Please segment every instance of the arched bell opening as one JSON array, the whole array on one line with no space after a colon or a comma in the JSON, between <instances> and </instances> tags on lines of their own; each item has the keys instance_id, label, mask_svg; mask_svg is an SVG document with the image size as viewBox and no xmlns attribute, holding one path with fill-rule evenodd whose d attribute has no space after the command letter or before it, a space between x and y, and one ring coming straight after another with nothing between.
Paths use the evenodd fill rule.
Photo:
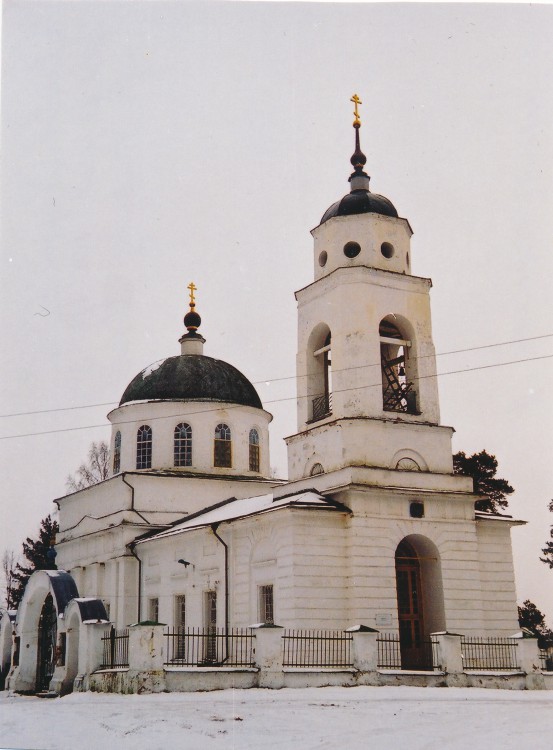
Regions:
<instances>
[{"instance_id":1,"label":"arched bell opening","mask_svg":"<svg viewBox=\"0 0 553 750\"><path fill-rule=\"evenodd\" d=\"M411 354L412 342L408 335L406 324L402 325L398 317L394 315L388 315L380 323L379 328L383 401L383 409L387 411L400 412L411 414L419 414L416 384L417 378L416 357Z\"/></svg>"},{"instance_id":2,"label":"arched bell opening","mask_svg":"<svg viewBox=\"0 0 553 750\"><path fill-rule=\"evenodd\" d=\"M399 634L402 669L423 670L433 668L432 647L430 640L430 633L445 630L445 620L440 557L436 546L428 539L419 535L410 535L402 540L396 549L395 558Z\"/></svg>"},{"instance_id":3,"label":"arched bell opening","mask_svg":"<svg viewBox=\"0 0 553 750\"><path fill-rule=\"evenodd\" d=\"M310 422L318 421L332 415L332 374L331 351L331 332L327 324L319 324L313 331L309 339L308 348L307 375L307 393L309 400L309 406L308 413Z\"/></svg>"}]
</instances>

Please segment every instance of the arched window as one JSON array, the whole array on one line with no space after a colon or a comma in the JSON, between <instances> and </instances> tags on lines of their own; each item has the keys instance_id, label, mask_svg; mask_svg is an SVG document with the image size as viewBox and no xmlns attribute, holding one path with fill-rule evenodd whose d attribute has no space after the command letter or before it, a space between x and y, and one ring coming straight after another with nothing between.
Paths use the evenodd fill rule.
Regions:
<instances>
[{"instance_id":1,"label":"arched window","mask_svg":"<svg viewBox=\"0 0 553 750\"><path fill-rule=\"evenodd\" d=\"M396 324L387 317L381 321L379 328L383 395L383 407L385 411L403 412L413 414L417 414L417 396L414 387L408 354L411 342L405 339Z\"/></svg>"},{"instance_id":2,"label":"arched window","mask_svg":"<svg viewBox=\"0 0 553 750\"><path fill-rule=\"evenodd\" d=\"M175 427L174 434L174 465L177 467L184 467L192 465L192 429L190 425L186 423L180 423Z\"/></svg>"},{"instance_id":3,"label":"arched window","mask_svg":"<svg viewBox=\"0 0 553 750\"><path fill-rule=\"evenodd\" d=\"M142 425L137 432L137 442L136 465L136 469L147 469L151 468L152 454L152 429L147 425Z\"/></svg>"},{"instance_id":4,"label":"arched window","mask_svg":"<svg viewBox=\"0 0 553 750\"><path fill-rule=\"evenodd\" d=\"M120 472L121 446L121 432L117 431L115 436L114 443L113 468L113 474L116 474Z\"/></svg>"},{"instance_id":5,"label":"arched window","mask_svg":"<svg viewBox=\"0 0 553 750\"><path fill-rule=\"evenodd\" d=\"M332 382L331 359L331 334L329 330L322 347L318 349L313 353L319 364L319 371L321 376L320 383L323 391L315 397L312 402L312 420L315 421L322 419L328 416L332 413Z\"/></svg>"},{"instance_id":6,"label":"arched window","mask_svg":"<svg viewBox=\"0 0 553 750\"><path fill-rule=\"evenodd\" d=\"M249 471L260 472L260 456L259 435L256 429L252 428L249 433Z\"/></svg>"},{"instance_id":7,"label":"arched window","mask_svg":"<svg viewBox=\"0 0 553 750\"><path fill-rule=\"evenodd\" d=\"M229 468L232 466L231 431L228 425L221 423L215 428L214 449L214 466L217 467Z\"/></svg>"},{"instance_id":8,"label":"arched window","mask_svg":"<svg viewBox=\"0 0 553 750\"><path fill-rule=\"evenodd\" d=\"M324 468L321 463L315 463L312 468L310 474L312 476L314 476L319 475L324 473Z\"/></svg>"}]
</instances>

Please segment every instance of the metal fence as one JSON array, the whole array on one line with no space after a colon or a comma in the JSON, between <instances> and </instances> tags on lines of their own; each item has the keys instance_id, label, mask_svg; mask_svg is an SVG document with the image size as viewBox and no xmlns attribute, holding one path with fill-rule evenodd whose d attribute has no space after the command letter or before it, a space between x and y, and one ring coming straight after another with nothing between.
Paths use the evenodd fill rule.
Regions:
<instances>
[{"instance_id":1,"label":"metal fence","mask_svg":"<svg viewBox=\"0 0 553 750\"><path fill-rule=\"evenodd\" d=\"M409 647L401 644L399 634L395 633L380 633L377 637L377 645L378 653L377 668L384 669L401 669L413 671L430 671L438 668L437 641L430 639L421 641Z\"/></svg>"},{"instance_id":2,"label":"metal fence","mask_svg":"<svg viewBox=\"0 0 553 750\"><path fill-rule=\"evenodd\" d=\"M461 647L464 670L513 671L518 671L520 668L518 664L517 640L512 638L490 637L473 637L461 636Z\"/></svg>"},{"instance_id":3,"label":"metal fence","mask_svg":"<svg viewBox=\"0 0 553 750\"><path fill-rule=\"evenodd\" d=\"M101 668L108 669L118 667L129 667L129 661L128 653L129 649L129 632L128 628L118 630L113 627L102 636L103 650L103 658Z\"/></svg>"},{"instance_id":4,"label":"metal fence","mask_svg":"<svg viewBox=\"0 0 553 750\"><path fill-rule=\"evenodd\" d=\"M311 630L285 630L283 637L283 667L353 667L351 652L352 634L341 631Z\"/></svg>"},{"instance_id":5,"label":"metal fence","mask_svg":"<svg viewBox=\"0 0 553 750\"><path fill-rule=\"evenodd\" d=\"M204 628L177 628L165 630L165 635L166 640L166 666L254 666L254 659L253 649L255 642L255 636L249 629L243 628L226 629Z\"/></svg>"}]
</instances>

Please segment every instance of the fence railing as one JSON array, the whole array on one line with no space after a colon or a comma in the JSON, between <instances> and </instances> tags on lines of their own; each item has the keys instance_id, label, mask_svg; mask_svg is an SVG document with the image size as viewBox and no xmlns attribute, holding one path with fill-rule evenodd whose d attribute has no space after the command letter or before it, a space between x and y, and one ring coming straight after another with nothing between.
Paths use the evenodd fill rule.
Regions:
<instances>
[{"instance_id":1,"label":"fence railing","mask_svg":"<svg viewBox=\"0 0 553 750\"><path fill-rule=\"evenodd\" d=\"M353 667L353 662L351 652L352 634L341 631L313 630L285 630L283 637L283 667Z\"/></svg>"},{"instance_id":2,"label":"fence railing","mask_svg":"<svg viewBox=\"0 0 553 750\"><path fill-rule=\"evenodd\" d=\"M113 627L102 636L103 650L103 656L101 668L108 669L118 667L129 667L129 632L128 628L118 630Z\"/></svg>"},{"instance_id":3,"label":"fence railing","mask_svg":"<svg viewBox=\"0 0 553 750\"><path fill-rule=\"evenodd\" d=\"M380 633L377 637L377 647L378 651L377 668L382 669L400 669L414 671L430 671L438 668L437 641L428 639L409 645L401 644L399 634L389 633Z\"/></svg>"},{"instance_id":4,"label":"fence railing","mask_svg":"<svg viewBox=\"0 0 553 750\"><path fill-rule=\"evenodd\" d=\"M314 398L312 401L312 421L318 421L332 414L332 394L324 394Z\"/></svg>"},{"instance_id":5,"label":"fence railing","mask_svg":"<svg viewBox=\"0 0 553 750\"><path fill-rule=\"evenodd\" d=\"M512 638L490 637L473 637L461 636L461 648L464 670L512 671L519 671L517 647L517 640Z\"/></svg>"},{"instance_id":6,"label":"fence railing","mask_svg":"<svg viewBox=\"0 0 553 750\"><path fill-rule=\"evenodd\" d=\"M206 628L176 628L166 630L164 634L166 639L166 666L254 666L254 661L253 649L255 641L255 635L247 628L224 629Z\"/></svg>"}]
</instances>

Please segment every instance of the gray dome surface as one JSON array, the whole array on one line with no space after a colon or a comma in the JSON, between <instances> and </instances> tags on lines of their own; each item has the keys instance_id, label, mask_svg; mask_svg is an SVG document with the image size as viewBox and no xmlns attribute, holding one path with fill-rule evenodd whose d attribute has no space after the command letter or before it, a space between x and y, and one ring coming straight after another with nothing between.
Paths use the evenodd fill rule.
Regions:
<instances>
[{"instance_id":1,"label":"gray dome surface","mask_svg":"<svg viewBox=\"0 0 553 750\"><path fill-rule=\"evenodd\" d=\"M228 363L201 354L186 354L167 358L155 363L141 371L130 383L125 390L120 402L120 406L131 401L150 400L210 401L231 403L263 409L261 401L253 385L241 372Z\"/></svg>"},{"instance_id":2,"label":"gray dome surface","mask_svg":"<svg viewBox=\"0 0 553 750\"><path fill-rule=\"evenodd\" d=\"M354 190L347 194L340 200L331 205L324 214L321 220L321 224L334 217L367 213L374 213L397 218L398 214L390 200L385 197L367 190Z\"/></svg>"}]
</instances>

